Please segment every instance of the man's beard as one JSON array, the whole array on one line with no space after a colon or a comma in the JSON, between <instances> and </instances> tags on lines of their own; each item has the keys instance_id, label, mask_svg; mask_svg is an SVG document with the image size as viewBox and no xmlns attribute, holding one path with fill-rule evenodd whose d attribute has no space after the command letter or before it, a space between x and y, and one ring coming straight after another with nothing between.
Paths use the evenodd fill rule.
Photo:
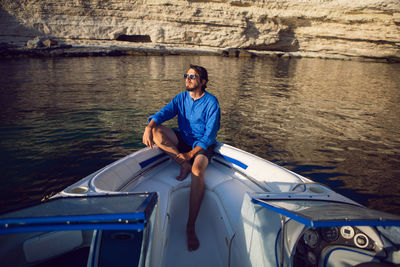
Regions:
<instances>
[{"instance_id":1,"label":"man's beard","mask_svg":"<svg viewBox=\"0 0 400 267\"><path fill-rule=\"evenodd\" d=\"M190 92L193 91L195 91L198 87L191 88L191 87L186 86L186 90Z\"/></svg>"}]
</instances>

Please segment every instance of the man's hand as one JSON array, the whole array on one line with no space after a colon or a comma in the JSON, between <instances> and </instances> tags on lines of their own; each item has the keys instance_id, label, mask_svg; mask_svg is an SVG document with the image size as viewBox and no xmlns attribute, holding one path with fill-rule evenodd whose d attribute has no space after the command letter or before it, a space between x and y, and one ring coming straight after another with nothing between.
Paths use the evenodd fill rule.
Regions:
<instances>
[{"instance_id":1,"label":"man's hand","mask_svg":"<svg viewBox=\"0 0 400 267\"><path fill-rule=\"evenodd\" d=\"M202 148L198 146L195 147L195 148L190 151L186 153L181 153L176 156L176 161L180 164L184 163L186 161L190 161L198 152L202 150Z\"/></svg>"},{"instance_id":2,"label":"man's hand","mask_svg":"<svg viewBox=\"0 0 400 267\"><path fill-rule=\"evenodd\" d=\"M153 138L152 127L151 129L148 125L145 129L143 136L143 142L147 147L151 147L152 148L154 144Z\"/></svg>"},{"instance_id":3,"label":"man's hand","mask_svg":"<svg viewBox=\"0 0 400 267\"><path fill-rule=\"evenodd\" d=\"M188 154L190 153L179 153L178 155L177 153L176 160L179 164L183 164L186 161L190 161L191 159L190 155Z\"/></svg>"},{"instance_id":4,"label":"man's hand","mask_svg":"<svg viewBox=\"0 0 400 267\"><path fill-rule=\"evenodd\" d=\"M157 126L157 123L153 120L152 119L146 127L144 131L143 137L142 139L144 144L148 147L153 148L154 144L153 135L153 128Z\"/></svg>"}]
</instances>

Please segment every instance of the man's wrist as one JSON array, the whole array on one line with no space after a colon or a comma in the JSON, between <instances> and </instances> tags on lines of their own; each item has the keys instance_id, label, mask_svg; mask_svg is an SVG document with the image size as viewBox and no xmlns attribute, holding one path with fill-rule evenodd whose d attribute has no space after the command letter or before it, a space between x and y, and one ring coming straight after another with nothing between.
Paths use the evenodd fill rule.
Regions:
<instances>
[{"instance_id":1,"label":"man's wrist","mask_svg":"<svg viewBox=\"0 0 400 267\"><path fill-rule=\"evenodd\" d=\"M151 120L146 127L146 129L151 130L156 127L157 124L156 123L154 120Z\"/></svg>"},{"instance_id":2,"label":"man's wrist","mask_svg":"<svg viewBox=\"0 0 400 267\"><path fill-rule=\"evenodd\" d=\"M152 125L148 125L147 124L146 129L151 130L155 127L150 126Z\"/></svg>"},{"instance_id":3,"label":"man's wrist","mask_svg":"<svg viewBox=\"0 0 400 267\"><path fill-rule=\"evenodd\" d=\"M197 146L195 148L188 152L187 151L188 156L192 159L199 151L203 150L201 147Z\"/></svg>"}]
</instances>

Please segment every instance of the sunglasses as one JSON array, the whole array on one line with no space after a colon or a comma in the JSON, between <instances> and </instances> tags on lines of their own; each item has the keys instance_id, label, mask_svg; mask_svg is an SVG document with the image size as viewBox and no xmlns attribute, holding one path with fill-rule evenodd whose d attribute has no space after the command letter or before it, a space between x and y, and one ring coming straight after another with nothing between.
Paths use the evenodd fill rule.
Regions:
<instances>
[{"instance_id":1,"label":"sunglasses","mask_svg":"<svg viewBox=\"0 0 400 267\"><path fill-rule=\"evenodd\" d=\"M190 81L191 80L196 79L196 75L192 74L188 75L190 74L184 74L183 76L185 80L186 80L188 77Z\"/></svg>"}]
</instances>

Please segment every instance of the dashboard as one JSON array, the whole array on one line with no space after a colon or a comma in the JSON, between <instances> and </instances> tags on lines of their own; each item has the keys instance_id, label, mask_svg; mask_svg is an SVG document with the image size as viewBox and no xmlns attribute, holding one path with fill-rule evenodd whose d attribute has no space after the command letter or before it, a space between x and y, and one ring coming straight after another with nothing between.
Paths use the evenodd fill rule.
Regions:
<instances>
[{"instance_id":1,"label":"dashboard","mask_svg":"<svg viewBox=\"0 0 400 267\"><path fill-rule=\"evenodd\" d=\"M330 227L311 229L307 229L301 236L296 247L296 251L293 260L293 266L317 266L322 250L328 246L344 246L373 251L375 248L375 243L368 235L356 227L348 226L344 226L340 227Z\"/></svg>"}]
</instances>

